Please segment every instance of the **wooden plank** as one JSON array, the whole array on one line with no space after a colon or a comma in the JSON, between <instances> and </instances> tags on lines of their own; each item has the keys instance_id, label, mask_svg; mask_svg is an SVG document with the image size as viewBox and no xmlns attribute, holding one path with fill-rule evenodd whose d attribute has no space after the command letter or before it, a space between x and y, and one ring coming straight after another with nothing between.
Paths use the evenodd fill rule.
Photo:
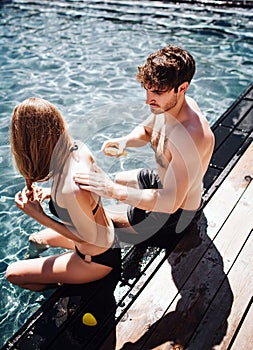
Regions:
<instances>
[{"instance_id":1,"label":"wooden plank","mask_svg":"<svg viewBox=\"0 0 253 350\"><path fill-rule=\"evenodd\" d=\"M234 259L238 252L239 246L240 248L245 239L245 234L249 233L253 228L253 206L252 202L253 194L253 182L252 180L247 189L221 229L217 237L214 242L223 258L225 272L227 272L231 265L231 263Z\"/></svg>"},{"instance_id":2,"label":"wooden plank","mask_svg":"<svg viewBox=\"0 0 253 350\"><path fill-rule=\"evenodd\" d=\"M237 108L237 106L243 99L248 101L251 100L252 100L253 92L253 83L246 88L246 89L223 114L213 125L212 128L214 131L217 127L218 129L220 125L222 125L224 120L232 113L233 113L233 110ZM251 127L252 129L252 124Z\"/></svg>"},{"instance_id":3,"label":"wooden plank","mask_svg":"<svg viewBox=\"0 0 253 350\"><path fill-rule=\"evenodd\" d=\"M194 349L211 349L217 344L221 342L225 334L229 335L229 330L226 329L228 315L232 315L229 321L229 325L233 328L238 326L243 312L251 297L253 288L253 281L251 277L253 273L253 259L252 252L253 236L247 244L246 247L239 256L241 248L248 237L250 230L245 225L240 228L244 235L239 246L237 240L234 243L238 250L233 249L234 257L229 261L232 267L238 256L241 258L238 270L240 271L236 271L233 281L233 292L230 283L223 269L222 258L219 252L219 246L217 245L216 257L208 251L207 252L190 276L185 285L179 290L180 294L168 308L164 317L154 327L156 332L150 332L150 336L146 342L147 334L137 341L138 344L143 343L141 348L146 349L160 348L156 347L170 341L175 341L183 347L187 346ZM244 201L253 198L253 181L235 208L244 207ZM223 235L227 235L223 241L232 242L234 237L234 233L224 227ZM246 222L253 218L253 207L251 204L251 209L244 214L244 219ZM210 309L210 304L216 296L220 289L222 284L222 293ZM237 303L234 310L231 309L233 304L233 293ZM236 210L233 210L233 221L238 218ZM188 343L194 333L194 342ZM212 310L206 316L202 319L208 309ZM174 281L177 286L177 280L174 274ZM177 268L172 266L172 272ZM221 347L222 350L228 349L226 347ZM201 326L197 327L200 321Z\"/></svg>"},{"instance_id":4,"label":"wooden plank","mask_svg":"<svg viewBox=\"0 0 253 350\"><path fill-rule=\"evenodd\" d=\"M221 265L215 263L209 259L203 258L194 271L189 282L181 289L179 295L177 287L180 283L180 275L177 277L177 266L172 267L174 274L174 281L171 281L169 273L166 274L165 269L160 269L150 284L146 291L146 296L142 295L135 303L128 313L128 324L124 330L125 334L121 337L119 325L117 332L117 345L116 349L152 349L165 344L172 345L174 341L181 344L186 344L189 338L196 328L209 304L210 300L213 296L225 277ZM128 341L128 345L123 346L124 339ZM164 314L163 318L158 316ZM133 343L130 347L129 341ZM154 313L158 309L159 313ZM168 310L165 314L166 309Z\"/></svg>"},{"instance_id":5,"label":"wooden plank","mask_svg":"<svg viewBox=\"0 0 253 350\"><path fill-rule=\"evenodd\" d=\"M239 331L233 344L231 348L231 350L245 349L252 349L253 347L253 310L252 299L250 309L247 313L243 323L239 330ZM252 276L249 277L252 279Z\"/></svg>"},{"instance_id":6,"label":"wooden plank","mask_svg":"<svg viewBox=\"0 0 253 350\"><path fill-rule=\"evenodd\" d=\"M237 127L241 125L240 123L242 122L244 118L249 112L252 107L252 101L247 101L249 100L242 99L233 110L229 113L227 117L223 120L222 125L230 127L234 127L233 126ZM249 127L252 128L252 124L248 124ZM244 129L247 130L247 128Z\"/></svg>"},{"instance_id":7,"label":"wooden plank","mask_svg":"<svg viewBox=\"0 0 253 350\"><path fill-rule=\"evenodd\" d=\"M202 232L201 235L201 244L197 244L190 254L186 252L185 246L190 240L182 242L181 249L177 248L169 257L169 261L174 271L172 271L174 282L169 276L168 266L160 269L148 287L147 292L143 292L140 298L137 299L127 314L127 326L124 318L124 322L120 322L117 328L117 345L116 349L120 349L123 346L125 339L136 343L141 336L144 336L146 329L153 324L153 329L156 319L156 315L161 314L165 309L167 302L167 306L174 300L172 311L174 306L174 316L175 316L177 305L180 301L180 296L177 296L177 289L180 290L189 273L193 268L203 253L211 243L209 236L209 228L211 228L211 234L214 236L221 227L248 184L241 176L242 168L248 175L249 165L249 160L252 155L252 147L247 151L233 170L227 183L225 181L210 202L207 207L212 205L217 215L217 205L216 200L221 200L222 206L218 210L219 216L214 225L208 226L208 235ZM214 245L212 245L199 265L205 268L205 275L212 281L212 285L219 286L222 281L220 278L215 283L215 276L220 276L224 279L224 274L222 271L222 258ZM193 286L198 280L197 275L203 275L203 269L196 268ZM146 312L147 305L156 312ZM176 334L175 325L170 326L171 333L174 328L174 335ZM216 265L217 273L213 274L214 270L213 265ZM138 346L145 340L143 339L138 342ZM209 305L205 303L205 308ZM219 190L222 192L220 197ZM240 174L240 180L237 179ZM224 198L227 194L227 200ZM224 210L219 210L223 207ZM162 295L158 292L161 291ZM143 309L146 311L144 314Z\"/></svg>"},{"instance_id":8,"label":"wooden plank","mask_svg":"<svg viewBox=\"0 0 253 350\"><path fill-rule=\"evenodd\" d=\"M188 346L193 349L197 348L221 350L225 350L230 349L231 340L235 334L241 319L249 303L252 299L253 281L252 277L253 273L253 257L252 253L253 235L251 234L237 259L228 274L228 279L224 281L221 287L197 330ZM253 321L252 307L251 309L251 314L248 314L247 321L243 329L241 329L240 338L236 339L236 341L233 346L234 349L253 349ZM227 303L227 292L228 286L224 283L228 282L233 294L233 301L230 313L227 319L223 316L227 315L224 311L224 303ZM239 340L243 338L244 334L244 338L241 345ZM235 344L240 344L237 348ZM244 342L245 346L241 346Z\"/></svg>"},{"instance_id":9,"label":"wooden plank","mask_svg":"<svg viewBox=\"0 0 253 350\"><path fill-rule=\"evenodd\" d=\"M210 238L214 238L216 234L224 223L224 219L229 216L229 214L240 197L248 184L249 183L245 180L245 176L249 176L253 177L253 143L252 142L225 180L211 199L206 207L205 206L204 212L208 220L208 233Z\"/></svg>"},{"instance_id":10,"label":"wooden plank","mask_svg":"<svg viewBox=\"0 0 253 350\"><path fill-rule=\"evenodd\" d=\"M237 152L240 147L242 146L246 139L247 139L248 135L247 133L240 130L237 130L230 134L230 135L222 144L219 148L217 152L213 154L211 161L211 164L216 166L220 168L225 168L229 162Z\"/></svg>"},{"instance_id":11,"label":"wooden plank","mask_svg":"<svg viewBox=\"0 0 253 350\"><path fill-rule=\"evenodd\" d=\"M128 342L136 342L140 336L146 332L150 327L154 323L161 318L167 306L168 301L164 296L166 295L170 301L170 299L176 296L177 292L176 286L171 280L171 269L169 263L164 263L152 280L152 285L159 286L159 288L151 288L150 285L143 290L140 300L137 298L133 305L123 318L119 323L116 329L116 337L117 341L116 345L116 349L121 349L127 339Z\"/></svg>"},{"instance_id":12,"label":"wooden plank","mask_svg":"<svg viewBox=\"0 0 253 350\"><path fill-rule=\"evenodd\" d=\"M253 120L253 107L249 112L247 116L245 117L243 121L240 122L240 128L245 131L250 130L252 130ZM252 102L253 101L250 101L251 105L253 105Z\"/></svg>"}]
</instances>

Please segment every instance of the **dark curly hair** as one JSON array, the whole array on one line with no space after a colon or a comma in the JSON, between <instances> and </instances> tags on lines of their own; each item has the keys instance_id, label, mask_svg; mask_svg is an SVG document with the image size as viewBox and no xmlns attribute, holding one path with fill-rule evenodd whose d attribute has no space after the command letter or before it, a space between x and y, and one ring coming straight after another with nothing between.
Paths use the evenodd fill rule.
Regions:
<instances>
[{"instance_id":1,"label":"dark curly hair","mask_svg":"<svg viewBox=\"0 0 253 350\"><path fill-rule=\"evenodd\" d=\"M191 54L187 51L179 47L172 45L166 47L157 51L157 52L150 54L146 61L144 65L138 67L138 72L136 76L138 82L140 82L144 87L149 89L154 88L161 90L167 89L170 90L174 88L176 93L178 91L178 87L183 83L186 82L190 83L195 73L195 61Z\"/></svg>"}]
</instances>

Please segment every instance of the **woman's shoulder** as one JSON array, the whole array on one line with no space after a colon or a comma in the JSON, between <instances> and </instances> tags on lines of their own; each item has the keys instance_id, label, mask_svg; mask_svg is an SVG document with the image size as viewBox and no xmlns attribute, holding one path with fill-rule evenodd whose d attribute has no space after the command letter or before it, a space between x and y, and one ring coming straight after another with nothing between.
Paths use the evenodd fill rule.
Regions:
<instances>
[{"instance_id":1,"label":"woman's shoulder","mask_svg":"<svg viewBox=\"0 0 253 350\"><path fill-rule=\"evenodd\" d=\"M93 157L92 153L86 144L79 140L75 140L77 141L74 141L74 147L76 151L76 153L75 155L82 160L89 160L90 162L94 162L94 155Z\"/></svg>"}]
</instances>

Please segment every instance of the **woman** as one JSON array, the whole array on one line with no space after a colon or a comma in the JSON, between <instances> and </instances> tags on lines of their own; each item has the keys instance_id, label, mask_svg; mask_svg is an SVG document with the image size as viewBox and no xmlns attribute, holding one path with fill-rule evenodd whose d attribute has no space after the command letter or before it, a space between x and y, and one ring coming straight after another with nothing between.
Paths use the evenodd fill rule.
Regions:
<instances>
[{"instance_id":1,"label":"woman","mask_svg":"<svg viewBox=\"0 0 253 350\"><path fill-rule=\"evenodd\" d=\"M73 173L80 170L90 171L96 169L94 158L86 146L81 144L73 143L67 132L65 123L60 113L53 104L40 98L29 98L16 106L13 112L10 130L10 138L11 148L17 168L26 181L26 187L14 197L18 208L41 224L48 228L31 236L30 240L34 242L71 249L65 253L52 256L14 262L7 268L6 277L9 282L30 290L37 291L49 288L61 283L76 284L87 283L104 277L114 269L120 269L120 250L116 247L113 224L106 214L97 195L80 189L73 179ZM51 197L43 188L36 186L36 182L48 181L50 177L53 181L51 189ZM50 196L49 209L59 219L54 219L45 213L41 203Z\"/></svg>"}]
</instances>

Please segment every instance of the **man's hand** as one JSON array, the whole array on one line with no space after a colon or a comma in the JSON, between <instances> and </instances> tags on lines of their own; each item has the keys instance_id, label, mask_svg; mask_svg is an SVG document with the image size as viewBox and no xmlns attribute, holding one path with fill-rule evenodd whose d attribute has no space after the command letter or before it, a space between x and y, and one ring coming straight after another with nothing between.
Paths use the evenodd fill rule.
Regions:
<instances>
[{"instance_id":1,"label":"man's hand","mask_svg":"<svg viewBox=\"0 0 253 350\"><path fill-rule=\"evenodd\" d=\"M104 171L101 170L98 166L94 164L94 167L95 171L91 171L87 173L76 173L74 177L74 180L79 187L79 188L93 192L105 198L113 198L113 193L115 185L115 184Z\"/></svg>"},{"instance_id":2,"label":"man's hand","mask_svg":"<svg viewBox=\"0 0 253 350\"><path fill-rule=\"evenodd\" d=\"M105 155L110 156L120 157L121 156L125 156L127 155L127 151L125 150L127 141L127 139L123 137L121 138L116 138L109 140L105 141L102 146L101 151L104 152Z\"/></svg>"}]
</instances>

